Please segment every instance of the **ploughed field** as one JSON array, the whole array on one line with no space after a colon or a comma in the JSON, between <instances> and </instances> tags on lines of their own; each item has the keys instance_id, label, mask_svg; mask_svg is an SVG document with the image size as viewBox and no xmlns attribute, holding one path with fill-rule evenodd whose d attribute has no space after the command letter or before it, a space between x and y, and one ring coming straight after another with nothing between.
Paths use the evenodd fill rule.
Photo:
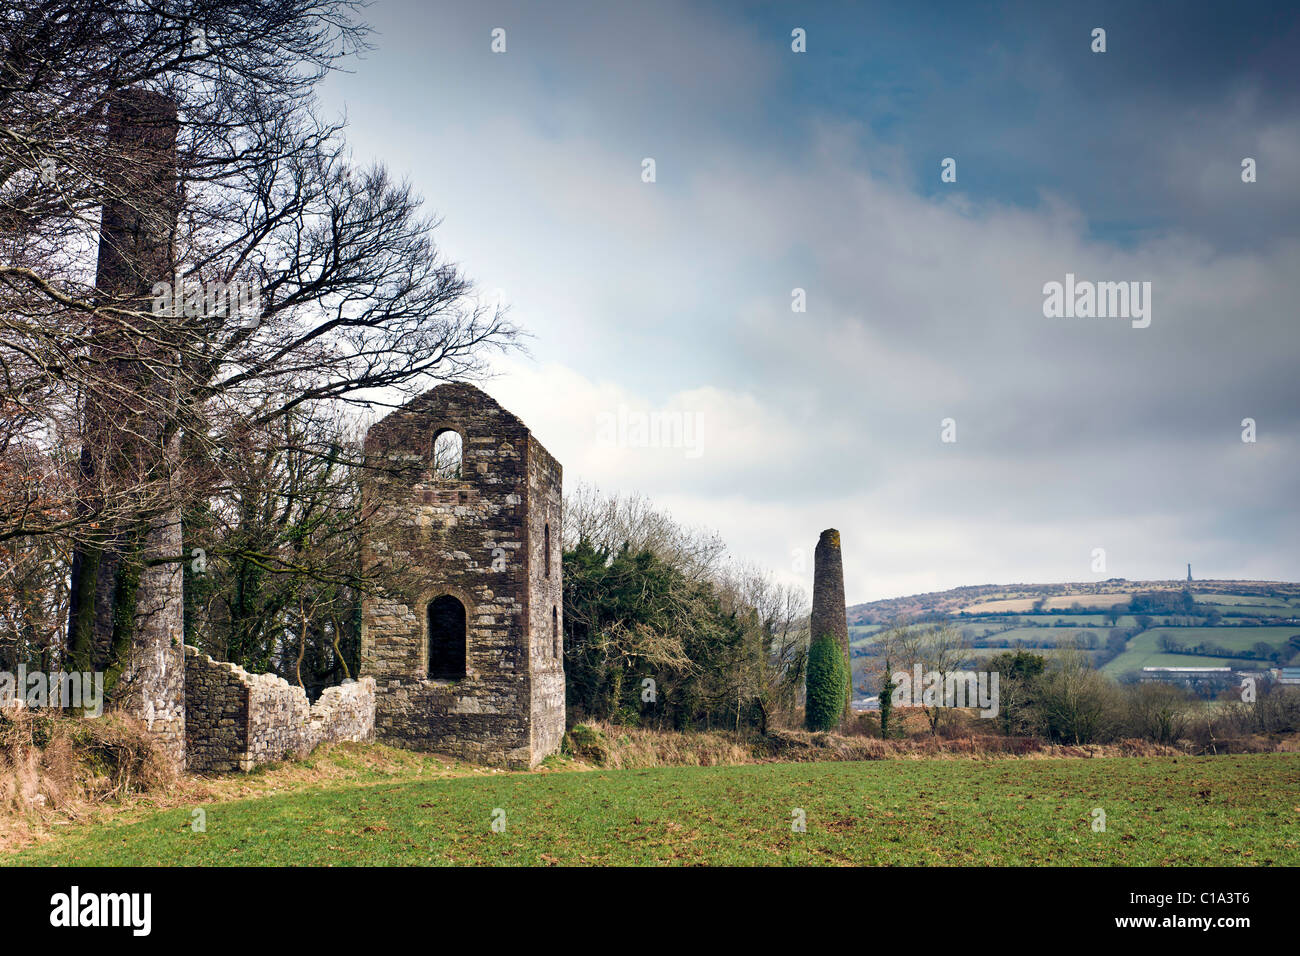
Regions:
<instances>
[{"instance_id":1,"label":"ploughed field","mask_svg":"<svg viewBox=\"0 0 1300 956\"><path fill-rule=\"evenodd\" d=\"M52 840L1 859L9 865L578 865L582 864L1009 865L1300 865L1300 754L1266 754L1193 758L939 759L523 773L349 785L204 806L206 832L193 832L193 807L164 811L135 822L68 828Z\"/></svg>"}]
</instances>

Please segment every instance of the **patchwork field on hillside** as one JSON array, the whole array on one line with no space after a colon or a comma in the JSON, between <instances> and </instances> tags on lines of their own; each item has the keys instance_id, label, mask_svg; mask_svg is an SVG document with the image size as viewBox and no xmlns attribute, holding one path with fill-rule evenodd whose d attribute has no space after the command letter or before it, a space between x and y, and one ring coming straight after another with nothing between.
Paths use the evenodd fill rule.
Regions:
<instances>
[{"instance_id":1,"label":"patchwork field on hillside","mask_svg":"<svg viewBox=\"0 0 1300 956\"><path fill-rule=\"evenodd\" d=\"M1282 582L1199 581L1190 586L1178 581L1118 582L1042 585L982 586L888 600L849 607L850 619L863 622L851 628L855 693L870 696L876 688L864 686L866 671L876 669L881 631L893 620L930 621L946 619L968 643L965 659L971 667L1009 647L1021 646L1050 659L1079 638L1089 658L1113 677L1134 676L1144 667L1225 667L1254 670L1300 663L1300 586ZM1192 653L1171 653L1159 645L1165 636ZM1107 613L1117 604L1126 604L1126 612L1113 618ZM1032 610L1039 601L1043 610Z\"/></svg>"},{"instance_id":2,"label":"patchwork field on hillside","mask_svg":"<svg viewBox=\"0 0 1300 956\"><path fill-rule=\"evenodd\" d=\"M1096 595L1082 594L1046 598L1043 607L1048 610L1058 610L1072 607L1077 603L1080 607L1105 610L1116 604L1126 603L1133 597L1130 591ZM1032 598L1013 598L972 604L963 609L970 614L1023 613L1031 610L1036 599Z\"/></svg>"},{"instance_id":3,"label":"patchwork field on hillside","mask_svg":"<svg viewBox=\"0 0 1300 956\"><path fill-rule=\"evenodd\" d=\"M1202 758L940 759L580 772L525 773L347 786L160 812L134 823L77 829L0 862L23 865L284 865L864 864L1233 865L1300 865L1300 755L1252 755ZM206 811L206 832L192 832L193 808ZM1093 829L1098 810L1105 812L1104 833Z\"/></svg>"},{"instance_id":4,"label":"patchwork field on hillside","mask_svg":"<svg viewBox=\"0 0 1300 956\"><path fill-rule=\"evenodd\" d=\"M1248 651L1260 642L1275 648L1284 647L1291 637L1300 632L1300 626L1286 627L1215 627L1153 628L1130 639L1122 653L1102 669L1114 675L1139 670L1144 667L1180 667L1219 666L1264 667L1269 665L1245 657L1196 655L1166 652L1160 648L1161 637L1167 637L1186 647L1213 645L1233 653Z\"/></svg>"},{"instance_id":5,"label":"patchwork field on hillside","mask_svg":"<svg viewBox=\"0 0 1300 956\"><path fill-rule=\"evenodd\" d=\"M1106 630L1083 627L1049 627L1023 626L987 634L979 639L1001 642L1006 641L1027 643L1071 644L1076 641L1079 634L1097 637L1101 642L1105 640Z\"/></svg>"},{"instance_id":6,"label":"patchwork field on hillside","mask_svg":"<svg viewBox=\"0 0 1300 956\"><path fill-rule=\"evenodd\" d=\"M1296 606L1296 602L1285 600L1281 598L1263 595L1237 595L1214 592L1194 591L1193 596L1198 603L1233 606L1251 606L1273 608L1284 608Z\"/></svg>"}]
</instances>

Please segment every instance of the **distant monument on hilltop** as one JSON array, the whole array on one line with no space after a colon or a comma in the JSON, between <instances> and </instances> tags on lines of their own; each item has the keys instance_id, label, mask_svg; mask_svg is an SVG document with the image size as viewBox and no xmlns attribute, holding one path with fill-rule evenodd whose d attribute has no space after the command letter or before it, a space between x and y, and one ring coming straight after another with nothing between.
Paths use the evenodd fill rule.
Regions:
<instances>
[{"instance_id":1,"label":"distant monument on hilltop","mask_svg":"<svg viewBox=\"0 0 1300 956\"><path fill-rule=\"evenodd\" d=\"M1187 581L1190 582L1193 580L1192 576L1191 567L1190 563L1188 563L1187 568Z\"/></svg>"}]
</instances>

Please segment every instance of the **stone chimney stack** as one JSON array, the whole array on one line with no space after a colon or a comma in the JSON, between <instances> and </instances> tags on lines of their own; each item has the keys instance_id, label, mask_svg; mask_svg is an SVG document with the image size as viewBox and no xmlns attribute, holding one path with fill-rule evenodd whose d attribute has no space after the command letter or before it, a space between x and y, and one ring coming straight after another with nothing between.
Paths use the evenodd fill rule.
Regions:
<instances>
[{"instance_id":1,"label":"stone chimney stack","mask_svg":"<svg viewBox=\"0 0 1300 956\"><path fill-rule=\"evenodd\" d=\"M810 630L810 636L813 640L827 633L832 634L840 648L850 676L849 686L847 690L842 719L846 721L851 718L852 676L846 610L840 535L836 529L827 529L821 533L814 555L814 578Z\"/></svg>"},{"instance_id":2,"label":"stone chimney stack","mask_svg":"<svg viewBox=\"0 0 1300 956\"><path fill-rule=\"evenodd\" d=\"M174 100L140 87L116 91L109 103L96 285L97 295L93 351L102 373L86 390L80 467L87 510L99 516L99 540L80 547L74 557L69 633L74 666L106 670L105 691L110 705L144 721L179 768L185 763L182 571L178 562L182 549L180 504L175 495L179 467L180 319L152 314L153 284L174 281L174 245L179 209L177 170L178 113Z\"/></svg>"}]
</instances>

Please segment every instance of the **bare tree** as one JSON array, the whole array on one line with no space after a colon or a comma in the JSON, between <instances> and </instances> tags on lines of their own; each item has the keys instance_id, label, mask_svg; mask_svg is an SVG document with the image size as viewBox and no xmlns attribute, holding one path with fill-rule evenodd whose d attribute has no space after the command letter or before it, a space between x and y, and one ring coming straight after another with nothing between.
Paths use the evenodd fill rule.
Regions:
<instances>
[{"instance_id":1,"label":"bare tree","mask_svg":"<svg viewBox=\"0 0 1300 956\"><path fill-rule=\"evenodd\" d=\"M1063 648L1054 658L1039 684L1039 707L1046 732L1051 740L1069 744L1085 744L1103 741L1115 731L1118 708L1118 689L1112 681L1091 666L1089 655L1079 649Z\"/></svg>"},{"instance_id":2,"label":"bare tree","mask_svg":"<svg viewBox=\"0 0 1300 956\"><path fill-rule=\"evenodd\" d=\"M918 664L923 672L936 671L945 674L960 667L964 662L967 643L958 628L946 622L930 623L914 623L905 622L896 624L882 632L876 641L876 655L874 663L868 667L868 680L874 679L875 686L883 686L885 676L883 669L885 660L895 669L913 675ZM923 702L921 706L927 718L933 736L949 721L950 710L944 706L941 686L938 699L928 704ZM921 687L911 687L913 702L921 698ZM909 675L909 684L915 679Z\"/></svg>"},{"instance_id":3,"label":"bare tree","mask_svg":"<svg viewBox=\"0 0 1300 956\"><path fill-rule=\"evenodd\" d=\"M586 541L595 547L613 552L626 545L633 551L648 550L665 562L695 580L712 580L720 574L726 553L726 546L715 532L682 525L641 494L606 493L591 485L579 483L565 498L564 547L571 549L580 541Z\"/></svg>"},{"instance_id":4,"label":"bare tree","mask_svg":"<svg viewBox=\"0 0 1300 956\"><path fill-rule=\"evenodd\" d=\"M611 558L626 549L632 554L647 552L679 575L679 584L658 627L593 627L586 601L566 603L566 622L590 635L585 642L605 663L623 667L650 661L667 670L678 670L722 701L733 714L733 726L751 722L765 732L769 725L790 719L802 690L808 643L808 598L801 589L779 583L762 568L730 561L720 536L709 530L682 525L642 495L603 493L590 485L580 485L565 498L565 548L572 552L580 543ZM719 608L741 635L734 653L712 658L708 681L702 681L689 651ZM600 585L613 590L617 582L603 581ZM600 600L589 605L599 610Z\"/></svg>"},{"instance_id":5,"label":"bare tree","mask_svg":"<svg viewBox=\"0 0 1300 956\"><path fill-rule=\"evenodd\" d=\"M10 463L33 459L72 446L84 452L74 472L43 483L39 495L24 487L0 488L0 542L54 535L77 554L69 639L77 656L102 664L121 657L121 638L175 581L181 531L174 515L228 486L219 473L230 461L221 453L253 430L323 405L400 399L440 379L471 377L480 371L486 350L510 346L516 332L500 313L476 304L465 276L438 254L420 198L378 166L356 168L349 160L339 124L321 118L312 89L340 60L364 48L366 31L351 0L99 0L93 4L16 0L0 14L0 373L6 405L0 449ZM202 480L193 480L186 467L197 460ZM232 286L254 294L231 299Z\"/></svg>"},{"instance_id":6,"label":"bare tree","mask_svg":"<svg viewBox=\"0 0 1300 956\"><path fill-rule=\"evenodd\" d=\"M726 604L744 621L747 633L745 654L742 659L738 693L741 703L746 701L758 712L754 715L760 732L765 733L772 723L792 722L804 679L809 645L809 603L806 593L800 588L778 582L766 571L750 564L730 568L720 577L719 588ZM737 706L738 717L744 707Z\"/></svg>"}]
</instances>

